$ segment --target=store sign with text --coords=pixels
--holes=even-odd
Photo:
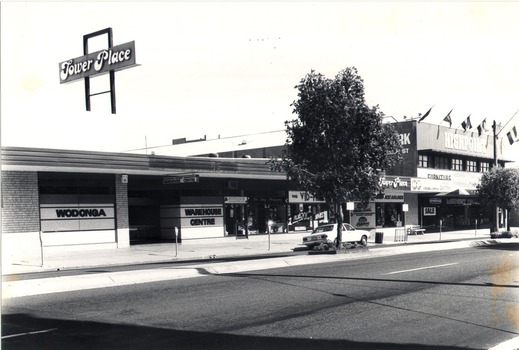
[[[354,210],[350,212],[350,221],[353,226],[360,229],[372,228],[376,227],[375,203],[368,203],[364,205],[356,202]]]
[[[436,216],[436,207],[424,207],[423,210],[423,215],[426,216]]]
[[[317,199],[312,195],[308,192],[304,191],[289,191],[289,203],[324,203],[324,201],[322,200]]]
[[[247,204],[248,198],[249,197],[241,196],[225,196],[224,199],[224,203],[227,204]]]
[[[199,207],[186,207],[182,208],[181,213],[181,223],[182,227],[196,227],[219,226],[223,226],[223,209],[221,206],[209,207],[201,206]]]
[[[132,67],[136,65],[135,48],[135,42],[133,41],[102,50],[72,59],[67,60],[59,63],[59,73],[60,83],[66,83],[87,77],[104,74],[110,71],[116,71]]]
[[[379,178],[379,184],[382,189],[388,189],[404,191],[409,191],[411,187],[411,179],[410,177],[388,176],[383,176]]]

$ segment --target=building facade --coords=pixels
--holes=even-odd
[[[181,241],[262,233],[276,233],[307,230],[335,218],[327,205],[288,182],[284,173],[272,172],[264,155],[281,152],[282,144],[272,149],[229,151],[228,156],[240,154],[240,158],[205,157],[176,157],[172,156],[21,148],[2,148],[2,240],[11,249],[37,249],[44,246],[48,249],[118,248],[140,243],[177,240]],[[423,226],[428,231],[464,229],[490,227],[493,213],[477,202],[476,186],[482,174],[494,166],[493,137],[415,121],[407,121],[393,124],[400,136],[403,149],[403,162],[380,177],[381,190],[367,206],[356,202],[353,209],[343,213],[346,221],[359,228],[371,230],[395,229],[410,224]],[[498,161],[502,166],[505,162],[501,155]]]

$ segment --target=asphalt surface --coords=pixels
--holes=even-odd
[[[414,245],[413,253],[410,246],[373,249],[334,255],[285,257],[261,260],[262,266],[231,262],[216,262],[196,269],[200,278],[166,279],[152,282],[121,285],[116,288],[78,289],[72,292],[41,294],[4,300],[8,314],[3,316],[5,349],[33,349],[35,344],[42,348],[113,349],[215,348],[220,349],[340,349],[426,349],[487,348],[516,336],[518,331],[507,320],[506,307],[514,302],[519,286],[514,274],[518,267],[516,259],[519,241],[451,242],[437,250],[438,244]],[[130,272],[136,275],[149,275],[153,269],[138,269]],[[177,270],[166,265],[158,265],[158,270]],[[283,268],[272,268],[280,260],[285,262]],[[504,349],[513,349],[515,345],[508,343]]]

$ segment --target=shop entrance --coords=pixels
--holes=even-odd
[[[227,236],[248,236],[248,231],[246,227],[245,215],[246,209],[246,205],[240,204],[225,204],[225,231]]]

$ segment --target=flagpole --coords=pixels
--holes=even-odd
[[[516,116],[519,111],[518,109],[514,114],[501,129],[501,131],[504,130],[511,120]]]
[[[493,152],[494,162],[494,166],[496,166],[498,165],[497,154],[497,127],[496,122],[494,119],[492,127],[493,129]]]

